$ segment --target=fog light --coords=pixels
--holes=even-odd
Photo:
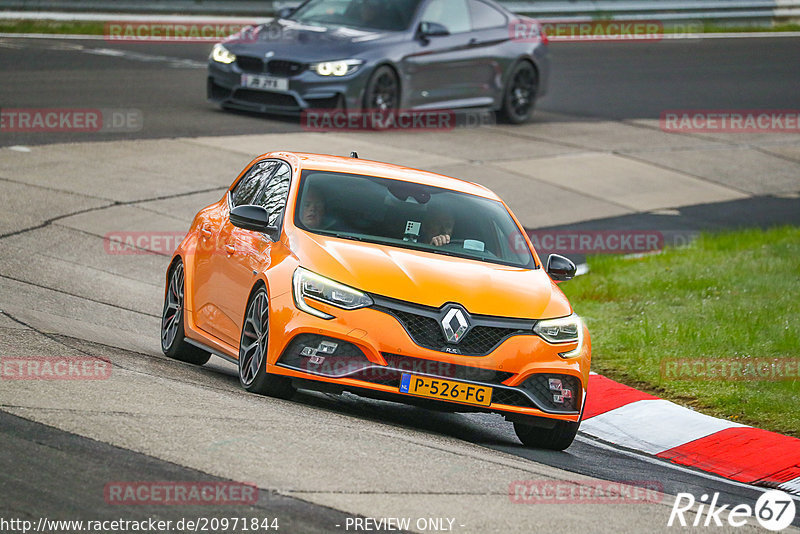
[[[308,346],[304,347],[300,352],[301,355],[309,358],[309,363],[318,365],[323,363],[325,359],[324,355],[330,355],[334,354],[338,346],[338,343],[327,341],[321,341],[316,348]]]

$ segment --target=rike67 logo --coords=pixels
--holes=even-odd
[[[796,506],[793,498],[785,492],[778,490],[772,490],[764,493],[760,496],[753,507],[747,504],[739,504],[728,510],[729,505],[718,505],[719,493],[714,493],[710,503],[708,494],[703,494],[698,502],[691,493],[678,493],[674,502],[667,525],[671,526],[692,527],[721,527],[725,526],[736,527],[741,527],[747,524],[750,518],[755,517],[760,526],[771,531],[780,531],[788,527],[794,519],[796,514]],[[696,512],[692,509],[698,504]],[[694,513],[693,522],[690,514]]]

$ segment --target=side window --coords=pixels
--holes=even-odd
[[[260,162],[253,166],[247,174],[239,182],[232,192],[232,203],[233,207],[242,205],[255,204],[254,200],[259,190],[267,181],[280,162],[272,160]]]
[[[291,181],[291,169],[285,162],[280,162],[274,170],[268,183],[258,191],[254,203],[267,209],[269,213],[269,222],[272,226],[276,224],[281,213],[285,207],[288,196],[289,188]]]
[[[477,30],[506,26],[508,23],[506,16],[495,8],[479,0],[468,0],[472,24],[472,29]]]
[[[436,22],[446,27],[451,34],[460,33],[470,31],[470,14],[468,9],[466,0],[434,0],[428,4],[420,21],[427,22]]]

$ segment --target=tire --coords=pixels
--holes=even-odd
[[[506,86],[504,90],[503,101],[500,111],[501,118],[510,124],[522,124],[529,121],[532,115],[538,90],[538,74],[533,65],[527,61],[520,61],[513,67]]]
[[[268,345],[269,323],[269,303],[266,289],[261,287],[252,294],[247,306],[240,339],[239,358],[239,375],[240,383],[247,391],[263,395],[286,399],[291,398],[295,391],[288,377],[270,374],[266,370],[266,357]]]
[[[170,269],[162,315],[161,332],[161,344],[162,350],[166,356],[181,361],[201,366],[209,361],[211,354],[185,341],[184,318],[185,309],[184,304],[184,268],[182,262],[178,261]]]
[[[366,86],[364,97],[364,109],[368,111],[374,111],[389,112],[398,109],[400,102],[401,93],[399,80],[394,70],[390,67],[386,65],[382,65],[373,72]]]
[[[517,436],[526,447],[555,450],[564,450],[571,445],[576,435],[581,422],[576,422],[556,421],[556,425],[552,429],[547,429],[524,424],[525,423],[514,422],[514,429]]]

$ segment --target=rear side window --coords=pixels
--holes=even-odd
[[[285,206],[291,181],[291,169],[285,162],[276,160],[267,160],[258,163],[253,166],[246,176],[242,178],[232,192],[231,197],[232,207],[243,205],[257,205],[266,208],[269,213],[269,221],[271,225],[276,223]]]
[[[420,21],[427,22],[435,22],[441,24],[452,34],[470,31],[470,15],[466,0],[433,0],[426,8]]]
[[[506,15],[495,8],[479,0],[468,0],[473,30],[477,30],[500,27],[506,26],[508,22]]]

